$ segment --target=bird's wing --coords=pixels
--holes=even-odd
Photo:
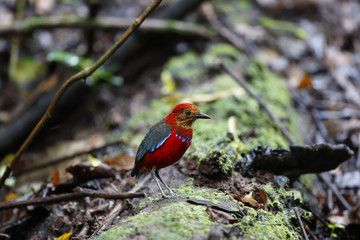
[[[145,136],[137,152],[135,163],[139,162],[148,152],[152,152],[156,149],[163,145],[164,142],[170,137],[171,133],[171,126],[167,124],[166,124],[164,120],[162,120],[153,126]]]

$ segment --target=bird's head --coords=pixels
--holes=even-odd
[[[210,116],[200,112],[198,108],[194,105],[189,103],[183,103],[176,106],[169,115],[165,118],[166,122],[176,126],[181,126],[185,128],[187,128],[191,127],[194,122],[198,119],[210,119]]]

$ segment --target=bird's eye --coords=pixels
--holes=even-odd
[[[188,117],[189,116],[191,115],[191,111],[187,110],[186,109],[185,113]]]

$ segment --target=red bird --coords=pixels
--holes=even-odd
[[[162,194],[163,198],[170,198],[177,197],[159,175],[159,169],[164,168],[173,164],[179,160],[184,154],[190,145],[192,140],[193,129],[192,125],[198,118],[207,119],[211,119],[208,115],[201,113],[195,105],[187,103],[183,103],[176,106],[169,115],[153,126],[145,136],[139,147],[137,152],[134,166],[131,173],[131,176],[137,175],[140,170],[145,168],[151,170],[151,174]],[[165,195],[165,194],[160,186],[158,179],[162,182],[171,195]]]

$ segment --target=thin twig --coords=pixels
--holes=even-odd
[[[275,122],[282,133],[288,140],[291,144],[295,144],[294,140],[291,136],[288,131],[278,118],[272,114],[272,113],[263,100],[251,90],[247,84],[241,79],[229,68],[224,64],[220,62],[220,65],[225,72],[226,72],[240,84],[247,92],[251,97],[253,97],[266,112],[273,121]]]
[[[352,208],[350,204],[349,204],[338,190],[335,186],[330,180],[329,178],[329,174],[326,172],[319,174],[320,178],[329,186],[336,196],[340,202],[345,208],[347,210],[353,209]]]
[[[309,240],[301,218],[299,213],[297,207],[294,207],[293,209],[298,220],[300,225],[301,230],[305,239],[305,240]]]
[[[124,209],[125,205],[124,201],[119,201],[109,214],[108,214],[104,220],[100,225],[92,234],[90,237],[93,237],[104,230],[109,228],[109,227],[113,221],[120,213],[123,209]],[[144,186],[144,184],[149,181],[151,177],[149,173],[147,176],[146,176],[128,192],[130,193],[134,193]]]
[[[311,230],[307,224],[305,224],[305,229],[307,232],[308,233],[309,233],[314,240],[319,240],[317,237]]]
[[[329,136],[327,129],[324,123],[320,118],[319,115],[319,111],[317,109],[309,107],[311,108],[310,112],[311,111],[312,118],[314,119],[315,124],[319,131],[323,141],[325,142],[327,139],[327,142],[331,141],[328,136]]]
[[[28,147],[35,137],[44,126],[45,124],[51,117],[55,107],[61,97],[68,88],[75,82],[81,79],[83,79],[89,76],[106,61],[111,57],[114,53],[126,40],[141,24],[145,19],[163,0],[154,0],[144,11],[127,29],[105,54],[99,59],[91,66],[82,70],[68,79],[59,90],[50,104],[45,113],[30,134],[21,146],[16,153],[14,157],[11,161],[6,167],[5,171],[0,180],[0,188],[3,186],[6,179],[10,174],[15,165],[20,158],[23,153]]]
[[[220,22],[214,10],[214,8],[211,2],[209,1],[208,1],[201,4],[201,8],[202,12],[205,16],[213,28],[218,31],[218,34],[223,38],[230,43],[235,47],[241,51],[244,51],[248,57],[254,55],[255,49],[253,49],[254,47],[249,44],[245,39],[240,37],[223,24]]]
[[[21,21],[16,21],[11,24],[4,26],[0,26],[0,35],[19,34],[32,32],[38,29],[70,28],[91,29],[93,30],[98,29],[104,30],[125,29],[132,23],[133,19],[121,17],[109,17],[107,16],[97,17],[91,20],[75,16],[68,16],[62,17],[33,17],[27,18]],[[206,38],[210,38],[214,36],[214,32],[210,30],[202,25],[194,23],[175,20],[156,19],[148,18],[141,26],[141,31],[168,32],[173,32],[182,34],[200,36]]]
[[[97,198],[112,199],[138,198],[145,197],[144,193],[110,193],[102,191],[95,191],[80,189],[76,192],[53,195],[43,198],[43,197],[26,200],[19,201],[13,200],[0,203],[0,210],[10,209],[15,208],[24,207],[32,205],[50,204],[65,201],[69,201],[73,200],[82,199],[85,197]]]
[[[39,170],[43,168],[49,167],[53,167],[65,161],[73,159],[73,158],[81,156],[95,153],[105,149],[108,147],[114,146],[118,146],[124,143],[121,141],[117,141],[115,142],[109,143],[97,148],[94,148],[87,151],[83,151],[75,153],[71,155],[52,160],[33,166],[17,171],[13,171],[13,176],[17,177],[27,173]]]

